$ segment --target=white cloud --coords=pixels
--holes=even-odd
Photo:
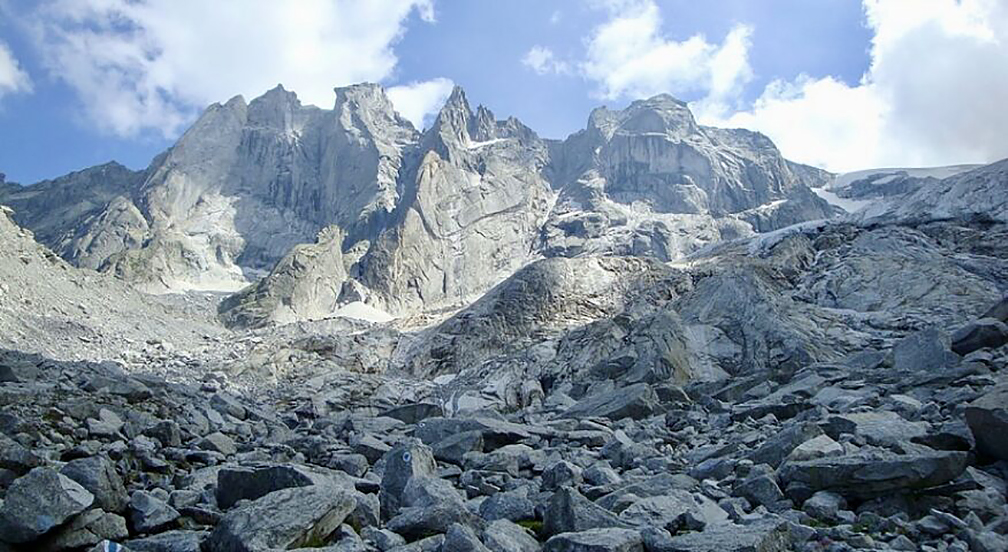
[[[1008,3],[998,0],[863,0],[868,24],[873,33],[870,67],[858,85],[848,86],[830,77],[771,83],[749,110],[724,116],[708,112],[702,119],[709,123],[744,127],[762,131],[772,138],[789,158],[839,171],[881,166],[920,166],[992,161],[1008,156],[1008,112],[1003,103],[1008,90]]]
[[[555,10],[551,15],[549,20],[550,24],[555,25],[560,22],[562,18],[562,14],[560,10]]]
[[[391,77],[397,61],[392,47],[402,35],[406,18],[416,9],[421,19],[434,22],[433,0],[300,0],[294,3],[271,0],[49,0],[27,18],[49,72],[75,89],[90,119],[104,129],[126,136],[151,127],[171,137],[202,107],[240,93],[251,99],[280,82],[297,93],[303,102],[330,108],[333,102],[332,87],[364,81],[380,81]]]
[[[428,81],[416,82],[387,89],[386,93],[398,113],[411,122],[418,129],[425,128],[425,122],[437,114],[453,90],[454,84],[451,80],[444,78],[438,78]]]
[[[530,68],[536,73],[540,75],[551,74],[569,74],[571,71],[570,67],[566,62],[559,60],[549,48],[537,45],[531,48],[522,59],[522,63]]]
[[[5,43],[0,42],[0,99],[6,94],[16,93],[31,92],[32,88],[32,84],[30,79],[26,72],[21,68],[17,60]]]
[[[702,94],[705,102],[713,108],[730,101],[753,75],[747,58],[752,28],[745,25],[736,25],[720,44],[709,43],[703,35],[697,34],[683,41],[672,40],[663,34],[661,12],[653,0],[607,0],[596,4],[609,10],[610,18],[594,30],[587,40],[586,60],[580,65],[583,75],[598,86],[596,95],[604,99],[627,97],[638,98],[663,93],[679,95]]]

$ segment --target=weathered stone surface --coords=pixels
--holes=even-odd
[[[1008,326],[1002,321],[995,318],[982,318],[965,326],[952,335],[952,350],[958,354],[964,356],[974,351],[985,348],[996,348],[1008,342]]]
[[[0,510],[0,541],[16,544],[26,543],[38,538],[91,506],[94,501],[94,496],[76,482],[49,468],[39,467],[33,469],[13,482],[7,492]]]
[[[19,475],[23,475],[33,468],[40,466],[41,460],[34,453],[16,441],[0,433],[0,468],[7,469],[12,471]]]
[[[788,455],[796,448],[808,441],[822,435],[822,431],[817,424],[808,422],[794,424],[775,434],[749,456],[755,464],[767,464],[775,468],[779,466]]]
[[[951,341],[949,336],[934,328],[917,332],[897,342],[892,349],[894,368],[899,371],[928,373],[939,372],[958,365],[960,361],[960,357],[951,351]]]
[[[202,439],[198,444],[199,448],[220,453],[226,455],[234,454],[237,450],[233,440],[226,435],[220,432],[215,432]]]
[[[628,529],[608,528],[606,529],[595,529],[579,532],[571,532],[559,534],[552,537],[545,543],[543,550],[549,552],[644,552],[643,542],[639,531]]]
[[[507,520],[500,519],[490,523],[483,532],[482,539],[485,545],[493,551],[508,552],[536,552],[540,550],[540,545],[534,537],[524,528]]]
[[[514,522],[535,519],[535,504],[523,493],[514,491],[496,493],[486,498],[481,504],[479,510],[480,516],[487,521],[492,521],[504,519]]]
[[[60,470],[62,474],[77,482],[95,496],[95,505],[109,512],[119,513],[124,510],[129,500],[124,484],[111,461],[105,456],[91,456],[70,461]]]
[[[951,481],[962,473],[966,466],[967,454],[962,452],[952,451],[900,455],[889,453],[864,453],[800,462],[789,462],[780,469],[779,478],[786,492],[793,498],[803,498],[819,490],[831,490],[848,497],[870,498],[892,492],[916,490],[934,486]]]
[[[407,442],[393,447],[384,457],[385,470],[382,478],[379,498],[381,505],[381,515],[383,519],[389,519],[396,515],[401,505],[404,490],[412,477],[434,477],[436,469],[436,464],[430,448],[422,444],[413,442]]]
[[[753,524],[741,525],[730,523],[711,526],[702,531],[672,537],[648,539],[646,543],[648,552],[786,552],[792,550],[792,541],[786,523],[778,520],[765,520]]]
[[[983,395],[965,407],[965,415],[967,423],[975,438],[978,451],[993,458],[1008,460],[1008,403],[1008,383],[1002,383],[985,391]]]
[[[173,530],[142,538],[129,540],[124,543],[129,549],[135,552],[200,552],[202,542],[207,538],[208,533],[203,531]]]
[[[448,530],[445,535],[445,539],[441,549],[444,552],[492,552],[479,539],[474,531],[468,527],[458,523],[454,523]]]
[[[651,415],[658,406],[658,399],[651,386],[645,383],[640,383],[585,398],[564,412],[564,417],[573,418],[604,417],[614,420],[625,418],[640,419]]]
[[[570,532],[577,532],[600,528],[621,528],[630,527],[629,523],[621,520],[613,513],[592,502],[575,490],[569,487],[565,487],[555,492],[550,499],[543,516],[543,531],[545,535],[550,536]]]
[[[218,506],[223,509],[229,509],[240,500],[255,500],[273,491],[289,488],[310,486],[319,483],[337,483],[322,475],[294,465],[267,465],[247,467],[223,467],[217,474],[216,498]]]
[[[271,549],[289,549],[324,543],[331,534],[335,532],[357,504],[351,493],[333,486],[310,486],[275,491],[228,512],[207,539],[207,546],[212,550],[223,552],[258,552]]]
[[[68,523],[58,528],[46,536],[35,545],[41,551],[52,551],[76,549],[96,545],[104,540],[121,541],[129,536],[126,520],[117,514],[104,512],[99,509],[92,509],[75,517]]]
[[[144,534],[160,532],[174,525],[181,516],[179,512],[149,492],[145,491],[136,491],[131,495],[128,507],[128,519],[133,533]]]

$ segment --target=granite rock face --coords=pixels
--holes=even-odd
[[[331,111],[302,105],[294,93],[278,87],[248,103],[240,97],[210,107],[174,146],[139,173],[112,164],[24,188],[4,187],[0,201],[16,208],[18,222],[36,231],[41,241],[78,266],[108,271],[150,290],[233,290],[255,284],[222,306],[223,317],[231,325],[252,326],[328,317],[348,303],[363,302],[377,310],[397,315],[467,304],[529,262],[545,256],[630,255],[674,260],[712,243],[833,215],[833,209],[809,190],[829,174],[786,161],[766,137],[745,131],[698,126],[685,104],[665,95],[637,102],[622,111],[594,110],[585,129],[561,142],[544,140],[514,118],[498,121],[486,107],[471,108],[462,89],[455,89],[431,127],[420,133],[398,115],[380,86],[365,84],[335,89],[336,101]]]

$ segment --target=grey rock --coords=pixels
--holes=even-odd
[[[484,445],[482,432],[478,431],[465,431],[447,437],[432,445],[433,456],[438,460],[462,466],[463,462],[463,457],[470,452],[483,452]]]
[[[1002,383],[986,390],[982,396],[966,406],[965,411],[966,421],[975,438],[978,451],[993,458],[1008,460],[1008,441],[1004,438],[1008,431],[1008,383]]]
[[[237,448],[231,438],[220,432],[215,432],[205,437],[198,443],[198,447],[204,450],[216,452],[226,455],[230,455],[237,452]]]
[[[651,538],[647,543],[647,551],[652,552],[784,552],[792,550],[792,541],[787,523],[779,520],[765,519],[751,524],[739,525],[732,523],[720,524],[708,527],[703,531],[679,535],[669,538]]]
[[[1008,342],[1008,326],[1002,321],[995,318],[982,318],[965,326],[952,335],[952,350],[958,354],[964,356],[974,351],[985,348],[996,348]]]
[[[257,552],[267,549],[290,549],[322,542],[335,532],[357,504],[351,493],[335,487],[321,486],[310,486],[275,491],[228,512],[207,539],[206,544],[209,549],[222,552]]]
[[[881,452],[868,452],[801,462],[789,462],[780,469],[778,477],[787,494],[794,499],[802,500],[818,490],[831,490],[847,497],[870,498],[897,491],[907,491],[940,485],[958,477],[966,467],[967,453],[956,451],[943,451],[901,455]]]
[[[462,508],[464,504],[463,498],[451,483],[443,479],[432,477],[415,477],[410,478],[402,493],[400,504],[407,507],[430,507],[437,506]]]
[[[385,552],[399,546],[406,545],[405,539],[401,536],[385,529],[381,529],[371,526],[364,526],[361,531],[361,536],[364,541],[372,545],[382,552]]]
[[[643,542],[639,532],[635,530],[614,528],[605,528],[603,529],[593,529],[585,531],[564,533],[553,536],[545,544],[543,550],[550,552],[644,552]]]
[[[492,550],[502,552],[537,552],[541,548],[537,540],[524,528],[507,520],[500,519],[490,523],[483,532],[482,539],[485,545]]]
[[[441,549],[444,552],[490,552],[490,549],[485,546],[478,538],[473,530],[466,526],[455,522],[448,530],[445,534],[445,539]]]
[[[23,475],[33,468],[38,467],[41,463],[41,459],[29,449],[0,432],[0,468],[7,469],[12,471],[19,475]]]
[[[94,496],[76,482],[49,468],[38,467],[14,481],[8,489],[0,510],[0,541],[17,544],[30,542],[45,534],[74,516],[83,512],[94,503]]]
[[[727,514],[712,500],[701,494],[696,494],[680,489],[669,489],[663,494],[644,498],[636,500],[622,511],[619,515],[619,519],[629,524],[641,526],[650,525],[661,527],[678,524],[687,516],[703,525],[722,523],[728,520]]]
[[[825,432],[835,439],[839,439],[842,434],[850,434],[862,436],[870,444],[878,446],[892,446],[925,436],[930,429],[928,424],[923,422],[910,422],[893,412],[882,410],[875,411],[844,414],[830,417],[825,424]]]
[[[583,476],[585,481],[593,485],[600,486],[611,485],[619,483],[621,479],[619,475],[608,463],[603,461],[593,464],[583,471]]]
[[[951,341],[948,335],[934,328],[917,332],[897,342],[892,348],[893,360],[893,365],[896,370],[904,372],[939,372],[958,365],[960,361],[959,356],[951,351]]]
[[[218,507],[227,510],[240,500],[255,500],[277,490],[328,483],[335,484],[334,480],[323,475],[295,465],[265,465],[248,467],[225,467],[217,472],[216,498]]]
[[[789,455],[786,460],[790,462],[798,462],[822,458],[840,456],[844,454],[844,447],[835,441],[827,435],[823,434],[813,438],[797,446]]]
[[[846,507],[846,502],[843,497],[838,494],[827,491],[818,491],[809,498],[802,506],[803,511],[813,517],[819,520],[829,522],[834,522],[838,520],[838,512]]]
[[[579,467],[561,459],[548,466],[542,474],[542,489],[548,491],[552,491],[564,486],[577,486],[583,481],[583,470]]]
[[[572,488],[566,487],[555,492],[548,502],[543,517],[543,532],[547,537],[563,533],[584,531],[599,528],[625,528],[631,525],[620,519],[614,514],[589,500]]]
[[[354,438],[351,443],[354,452],[363,456],[372,464],[381,459],[391,448],[390,446],[373,436],[368,434]]]
[[[809,422],[802,422],[790,426],[772,436],[749,456],[757,464],[767,464],[776,469],[792,451],[804,443],[821,435],[822,431],[817,424]]]
[[[46,551],[50,550],[54,551],[76,549],[96,545],[104,540],[121,541],[129,536],[125,519],[116,514],[104,512],[99,509],[93,509],[77,516],[68,523],[60,527],[46,536],[35,545],[39,550]]]
[[[479,513],[482,518],[488,521],[504,519],[514,522],[535,519],[535,505],[525,494],[517,491],[496,493],[488,497],[480,504]]]
[[[564,417],[573,418],[604,417],[614,420],[625,418],[639,419],[647,417],[654,413],[658,405],[657,396],[651,386],[645,383],[640,383],[633,385],[585,398],[564,412]]]
[[[411,541],[433,534],[447,532],[452,525],[458,523],[470,524],[471,517],[464,509],[454,505],[436,505],[438,506],[414,507],[402,507],[395,516],[386,522],[385,527]]]
[[[135,533],[144,534],[160,532],[172,526],[181,517],[180,513],[152,493],[145,491],[136,491],[131,495],[128,507],[128,517],[131,529]]]
[[[735,495],[744,497],[754,504],[759,504],[765,506],[772,511],[776,511],[780,502],[785,498],[782,492],[774,478],[768,475],[760,474],[754,474],[735,486],[734,491]]]
[[[129,540],[124,543],[129,549],[138,552],[200,552],[201,544],[208,536],[208,532],[184,530],[172,530],[142,538]]]
[[[412,477],[434,477],[436,472],[436,465],[430,448],[420,443],[408,442],[395,446],[383,457],[384,469],[379,496],[382,519],[389,519],[396,515],[401,505],[404,490]]]
[[[69,461],[59,472],[77,482],[91,493],[95,499],[95,505],[109,512],[121,513],[125,509],[129,498],[122,480],[109,458],[102,456],[93,456]]]

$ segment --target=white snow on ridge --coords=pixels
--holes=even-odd
[[[467,145],[467,149],[472,150],[478,149],[486,146],[505,141],[508,139],[506,138],[497,138],[489,140],[480,142],[469,142]]]
[[[356,319],[376,323],[383,323],[391,321],[394,317],[383,311],[359,301],[355,301],[342,306],[333,312],[333,316]]]
[[[920,168],[881,168],[861,170],[837,175],[833,183],[826,187],[831,190],[842,189],[854,182],[876,174],[888,174],[905,173],[909,176],[921,178],[929,177],[944,179],[976,168],[982,165],[970,164]]]
[[[813,192],[829,203],[840,208],[849,213],[858,211],[869,205],[873,204],[875,200],[859,200],[839,197],[835,192],[824,189],[812,189]]]

